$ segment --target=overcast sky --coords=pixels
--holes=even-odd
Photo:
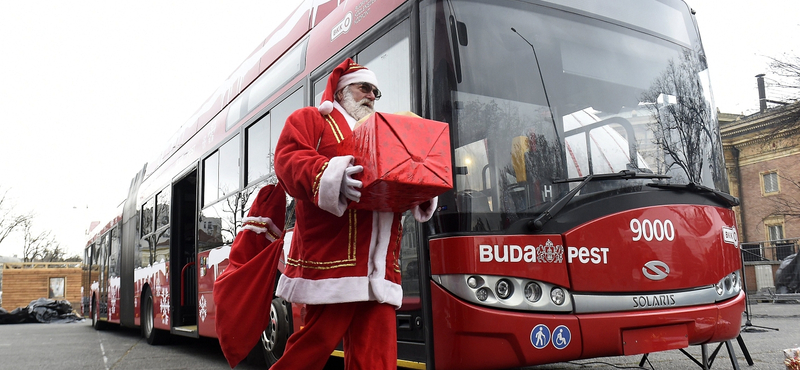
[[[300,4],[300,0],[139,1],[133,2],[88,0],[70,1],[0,1],[0,151],[0,191],[6,191],[17,212],[34,212],[34,231],[51,230],[70,255],[81,254],[89,221],[108,218],[127,193],[130,180],[141,167],[163,149],[164,144],[275,27]],[[709,62],[713,89],[718,108],[723,112],[753,114],[758,108],[755,74],[768,72],[768,57],[800,52],[800,0],[687,0],[696,12]],[[19,240],[9,239],[0,244],[0,255],[23,255]]]

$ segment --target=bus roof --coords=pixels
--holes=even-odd
[[[338,0],[306,0],[272,32],[184,124],[171,138],[162,152],[146,165],[147,170],[138,195],[140,201],[163,188],[174,176],[192,166],[200,157],[230,136],[233,131],[260,111],[288,89],[336,54],[407,0],[396,0],[349,2]],[[303,73],[297,75],[242,117],[238,117],[235,125],[226,127],[227,107],[278,60],[304,39],[307,41]],[[349,31],[334,36],[333,30],[345,22]]]
[[[204,126],[210,122],[251,83],[291,47],[337,6],[337,0],[307,0],[302,3],[268,36],[255,49],[178,130],[167,142],[167,146],[148,163],[148,173],[153,173],[187,142],[194,135]]]

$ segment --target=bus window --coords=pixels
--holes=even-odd
[[[140,267],[144,267],[152,265],[154,261],[154,254],[151,247],[150,236],[148,235],[140,238],[139,243],[139,247]]]
[[[154,214],[153,216],[154,206],[155,199],[150,199],[142,206],[141,221],[141,235],[143,236],[152,233],[153,229],[153,222]]]
[[[399,259],[401,268],[402,280],[402,285],[404,298],[420,298],[420,277],[418,252],[420,239],[418,236],[418,225],[410,211],[406,211],[403,215],[401,220],[403,231],[400,254]]]
[[[237,223],[241,223],[243,202],[241,200],[241,193],[237,193],[220,201],[202,210],[198,229],[198,246],[200,251],[204,251],[226,245],[232,244],[233,239],[237,231]]]
[[[239,164],[240,148],[240,142],[237,134],[219,149],[219,181],[218,188],[220,197],[230,195],[239,189],[239,177],[240,169]]]
[[[288,52],[275,63],[248,88],[249,95],[248,100],[248,110],[252,110],[285,85],[301,73],[305,68],[305,53],[307,45],[307,40],[305,40],[296,47]]]
[[[170,228],[166,227],[161,229],[152,236],[151,240],[155,240],[155,255],[154,260],[155,262],[168,261],[170,260]]]
[[[242,103],[246,101],[246,96],[244,96],[248,93],[244,93],[239,96],[229,105],[227,114],[226,119],[226,131],[233,127],[239,120],[247,114],[246,109],[247,107]]]
[[[246,134],[247,146],[247,183],[251,184],[265,176],[274,173],[274,150],[284,124],[289,115],[296,110],[303,107],[303,99],[302,88],[292,94],[272,109],[269,113],[254,124],[247,128]],[[269,143],[268,147],[263,143]]]
[[[221,147],[204,161],[204,205],[207,205],[220,198],[235,193],[239,188],[239,175],[240,171],[239,160],[239,152],[240,142],[237,135],[236,135]]]
[[[391,113],[411,110],[410,90],[410,45],[409,40],[410,28],[409,21],[405,20],[380,38],[358,53],[354,59],[360,64],[368,68],[376,74],[383,96],[375,106],[377,111]],[[313,104],[319,104],[327,84],[328,76],[327,74],[314,82],[314,90],[315,94]]]
[[[312,105],[316,106],[320,104],[322,95],[324,92],[326,87],[329,74],[327,74],[318,79],[314,84],[313,88],[315,92],[314,101],[313,99]]]
[[[410,66],[410,46],[409,39],[410,29],[409,20],[405,20],[362,51],[357,56],[357,62],[371,70],[376,74],[383,96],[375,106],[378,111],[390,113],[405,111],[411,111]]]
[[[272,122],[270,130],[270,148],[270,170],[272,171],[274,164],[273,162],[274,154],[277,142],[286,120],[291,113],[300,108],[304,107],[303,89],[300,89],[292,94],[272,109]]]
[[[209,204],[217,200],[219,196],[218,194],[219,172],[219,153],[215,152],[204,160],[203,181],[204,186],[203,201],[204,206]]]
[[[168,186],[167,188],[158,194],[156,198],[156,223],[155,228],[157,229],[169,225],[170,215],[171,190]]]
[[[98,246],[99,277],[98,275],[99,285],[99,291],[101,296],[99,301],[101,306],[100,311],[101,313],[105,312],[106,294],[107,294],[109,271],[109,251],[110,245],[109,241],[110,237],[110,233],[106,233],[102,237]]]
[[[271,118],[271,113],[264,116],[255,123],[246,129],[247,164],[246,168],[247,174],[247,183],[249,184],[262,177],[272,172],[270,161],[270,150],[264,143],[269,142]]]
[[[120,255],[120,240],[119,227],[115,226],[111,231],[109,267],[109,276],[112,278],[119,278],[121,271],[119,255]]]
[[[242,95],[239,96],[231,105],[226,122],[226,131],[233,127],[239,119],[255,109],[262,103],[301,73],[306,68],[306,52],[308,39],[302,41],[295,47],[289,51],[253,82]]]

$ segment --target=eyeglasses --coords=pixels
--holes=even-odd
[[[380,99],[382,95],[380,90],[376,87],[371,84],[366,82],[361,82],[363,83],[354,83],[353,85],[357,86],[360,90],[361,92],[365,94],[369,94],[370,92],[374,93],[375,99],[375,100],[379,100]]]

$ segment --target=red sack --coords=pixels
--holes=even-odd
[[[245,358],[257,343],[262,333],[268,326],[271,302],[273,297],[278,261],[283,252],[283,232],[286,207],[286,196],[281,184],[262,187],[243,223],[243,228],[234,239],[229,256],[229,265],[216,280],[213,287],[213,295],[216,307],[216,332],[224,355],[232,369]]]
[[[402,212],[431,199],[452,188],[452,176],[449,126],[445,123],[421,118],[414,115],[376,113],[369,116],[365,122],[354,129],[353,136],[342,142],[339,153],[355,155],[355,165],[363,165],[364,171],[352,177],[362,182],[360,203],[351,202],[349,208],[385,211]]]

